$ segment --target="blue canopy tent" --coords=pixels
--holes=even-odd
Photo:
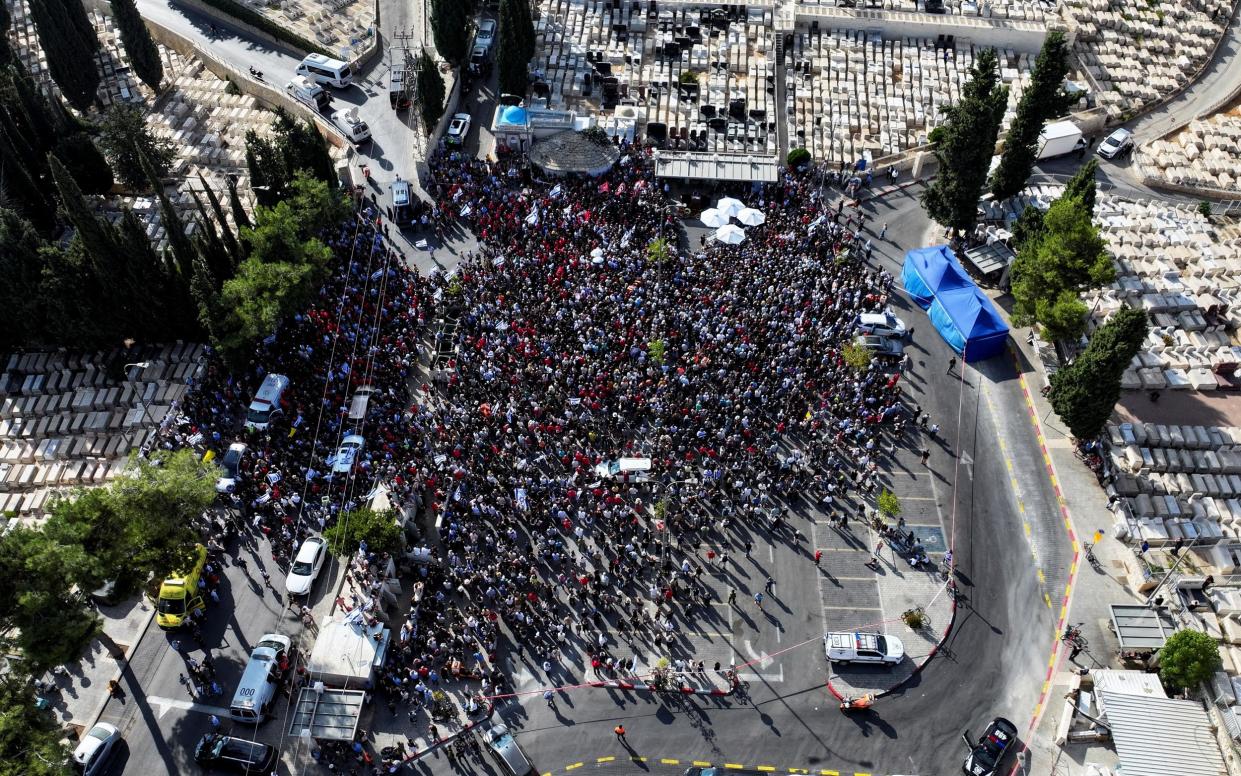
[[[987,297],[979,290],[960,265],[952,251],[945,245],[908,251],[902,271],[902,281],[905,289],[919,306],[928,311],[929,318],[946,342],[968,362],[984,360],[1004,351],[1009,329]]]

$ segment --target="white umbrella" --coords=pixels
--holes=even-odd
[[[716,240],[727,244],[734,245],[739,244],[745,240],[746,235],[743,229],[735,225],[729,224],[719,227],[714,234]]]
[[[729,223],[729,215],[715,208],[710,208],[703,211],[700,215],[700,219],[706,226],[714,228],[721,227]]]
[[[730,217],[736,216],[746,206],[741,201],[730,197],[723,197],[716,203],[716,208]]]
[[[590,254],[591,258],[600,258],[604,255],[604,251],[601,247],[597,247],[592,250]]]
[[[762,211],[752,208],[744,208],[735,216],[744,226],[757,226],[765,223],[765,216]]]

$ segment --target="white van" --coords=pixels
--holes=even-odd
[[[257,723],[264,720],[278,691],[279,683],[275,675],[282,656],[288,657],[291,645],[290,637],[277,634],[268,634],[263,636],[252,652],[229,708],[230,717],[238,722]]]
[[[329,85],[335,88],[344,88],[350,85],[352,81],[352,72],[350,66],[345,62],[330,58],[321,54],[313,53],[306,56],[296,69],[296,75],[304,77],[316,83]]]
[[[637,483],[646,482],[650,479],[651,459],[647,458],[620,458],[615,460],[603,462],[595,466],[594,471],[597,476],[604,479],[612,479],[626,483]]]
[[[854,633],[825,633],[824,640],[826,657],[831,663],[847,664],[855,662],[877,664],[888,666],[902,662],[905,652],[902,642],[896,637],[886,634],[853,632]]]
[[[356,421],[363,421],[367,416],[369,409],[369,404],[371,396],[377,393],[379,390],[371,386],[361,386],[355,392],[352,398],[348,413],[349,419]]]
[[[249,406],[245,426],[250,429],[257,430],[267,429],[275,417],[283,412],[280,406],[281,400],[290,383],[289,378],[283,375],[272,373],[265,377]]]
[[[321,113],[330,105],[331,97],[323,88],[309,79],[299,76],[293,78],[285,87],[286,93],[294,99],[314,108]]]

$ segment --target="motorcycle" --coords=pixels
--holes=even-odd
[[[260,81],[264,81],[263,73],[252,66],[248,68],[250,75]]]

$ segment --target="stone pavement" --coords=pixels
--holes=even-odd
[[[84,734],[98,719],[109,698],[108,681],[119,679],[124,664],[147,630],[154,618],[155,611],[152,603],[143,596],[113,606],[100,606],[98,612],[102,621],[102,633],[92,641],[85,655],[63,675],[55,677],[59,692],[51,695],[51,710],[59,722],[75,729],[79,735]]]

